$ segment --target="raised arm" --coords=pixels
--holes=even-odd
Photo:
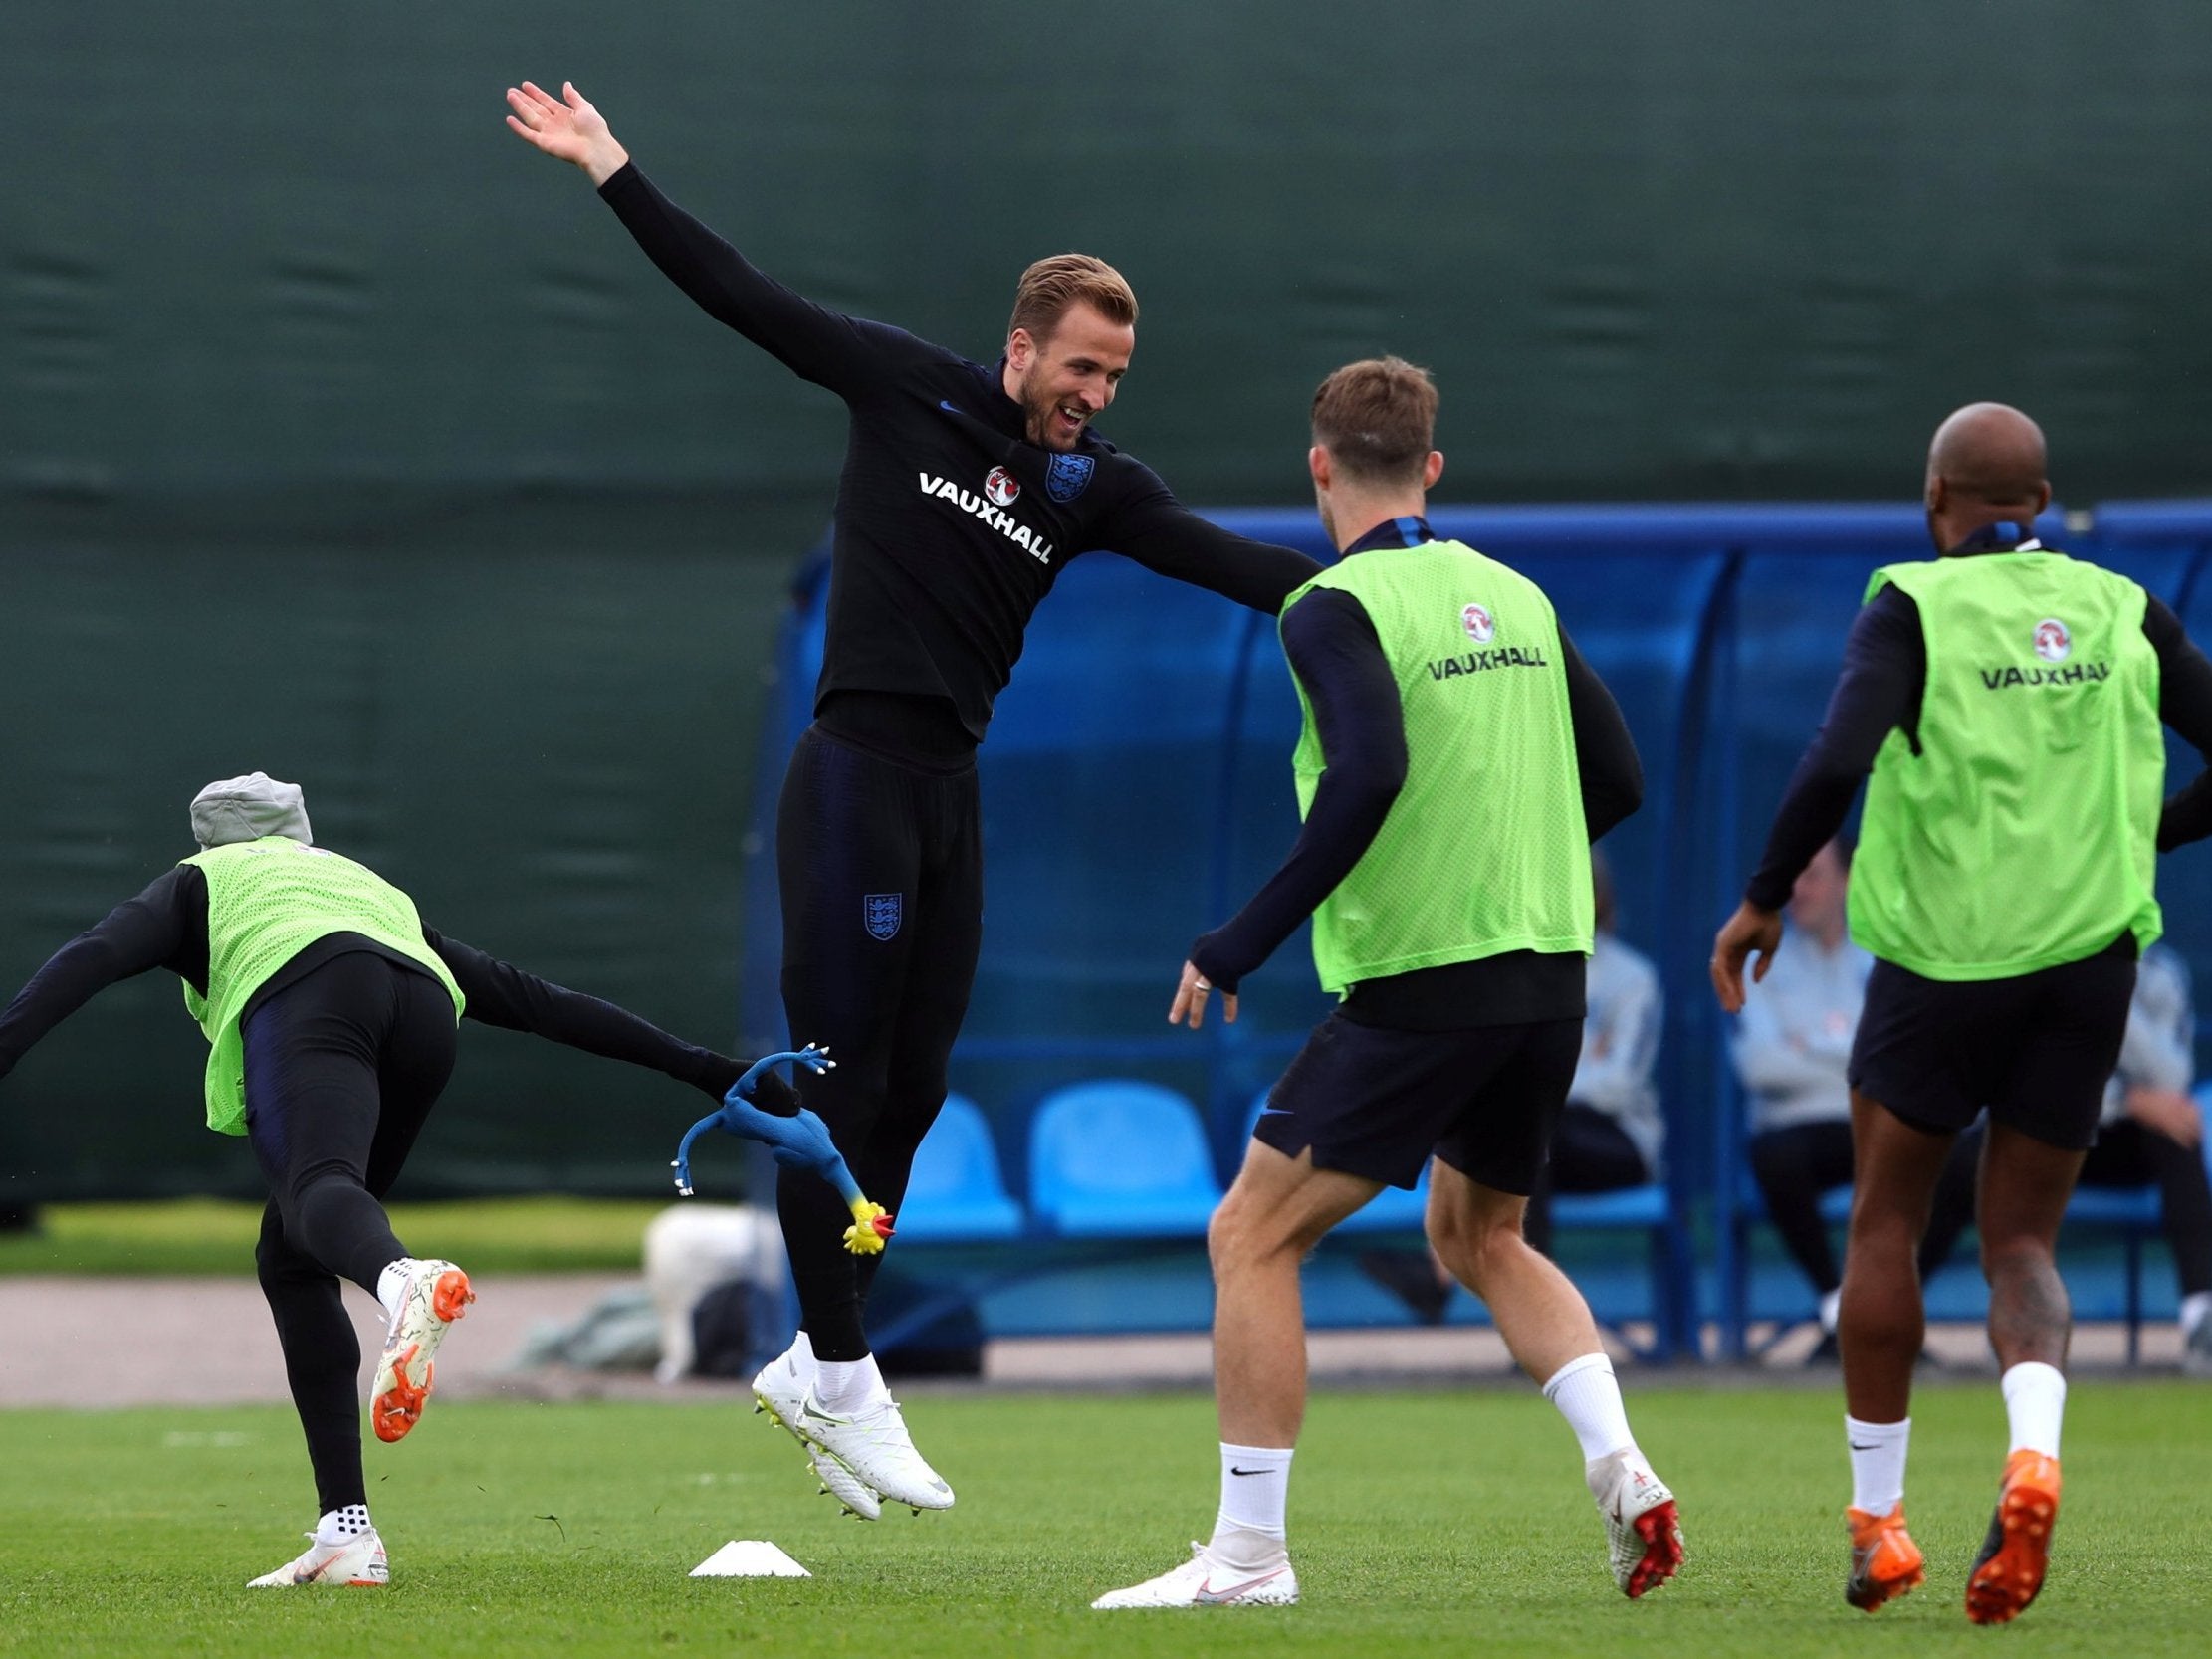
[[[204,989],[207,968],[205,881],[196,866],[175,867],[52,955],[0,1014],[0,1076],[5,1076],[30,1048],[106,986],[158,967],[168,966]]]
[[[658,1071],[720,1100],[746,1068],[742,1062],[678,1039],[615,1004],[548,981],[425,927],[424,938],[450,970],[466,1001],[466,1017],[501,1028],[523,1031],[591,1053]],[[782,1079],[771,1073],[760,1079],[755,1098],[764,1109],[786,1114],[798,1104]]]
[[[757,270],[729,243],[666,198],[630,159],[597,110],[567,82],[558,100],[529,82],[508,91],[509,126],[536,149],[580,168],[656,266],[703,311],[775,357],[799,376],[848,398],[867,389],[908,356],[936,351],[903,330],[850,317],[810,302]]]
[[[1148,473],[1149,486],[1140,490],[1100,527],[1100,546],[1128,557],[1156,573],[1201,586],[1268,615],[1279,614],[1286,599],[1322,569],[1317,561],[1290,548],[1254,541],[1219,527],[1182,506],[1164,484]]]
[[[523,139],[550,156],[579,167],[598,188],[629,162],[628,152],[614,137],[602,114],[569,83],[563,82],[561,98],[556,99],[526,79],[519,88],[509,88],[506,97],[511,110],[506,123]]]

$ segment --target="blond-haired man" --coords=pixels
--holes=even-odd
[[[778,861],[783,927],[782,993],[791,1030],[834,1050],[839,1066],[804,1086],[867,1192],[897,1209],[915,1151],[946,1097],[948,1058],[966,1011],[982,934],[981,832],[974,758],[1033,612],[1071,556],[1100,547],[1271,614],[1317,567],[1305,555],[1232,536],[1183,509],[1156,474],[1098,437],[1091,424],[1111,404],[1134,351],[1137,303],[1128,283],[1104,261],[1073,253],[1039,261],[1022,275],[1001,358],[981,364],[894,327],[837,313],[791,293],[659,193],[572,85],[556,99],[528,82],[508,91],[511,128],[541,151],[580,167],[655,264],[706,311],[848,405],[852,422],[836,506],[824,659],[810,727],[793,752],[778,811]],[[795,1344],[756,1379],[759,1401],[804,1443],[826,1487],[859,1516],[874,1519],[885,1497],[920,1508],[950,1508],[954,1493],[917,1453],[871,1357],[861,1316],[875,1267],[814,1236],[842,1212],[803,1182],[784,1178],[778,1196],[803,1323]]]

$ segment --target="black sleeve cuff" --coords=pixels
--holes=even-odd
[[[1238,951],[1232,936],[1233,924],[1201,935],[1190,948],[1188,959],[1215,988],[1226,994],[1238,994],[1242,977],[1257,967],[1248,950]]]

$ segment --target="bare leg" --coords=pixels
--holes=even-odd
[[[2033,1360],[2064,1370],[2070,1342],[2072,1309],[2055,1263],[2055,1243],[2085,1153],[2063,1150],[2001,1126],[1992,1126],[1984,1150],[1981,1175],[1980,1220],[1983,1269],[1990,1288],[1988,1334],[2002,1369]]]
[[[1838,1328],[1848,1413],[1863,1422],[1897,1423],[1908,1416],[1912,1373],[1924,1337],[1924,1311],[1916,1260],[1934,1192],[1955,1135],[1927,1133],[1908,1125],[1880,1105],[1854,1091],[1852,1101],[1855,1157],[1855,1185]]]
[[[1541,1385],[1572,1359],[1603,1350],[1594,1321],[1582,1294],[1551,1260],[1527,1244],[1521,1233],[1526,1198],[1483,1186],[1440,1160],[1434,1160],[1426,1228],[1437,1257],[1468,1290],[1483,1300],[1516,1362]]]
[[[2084,1156],[1993,1125],[1984,1148],[1981,1175],[1982,1260],[1990,1288],[1989,1336],[1999,1357],[2011,1444],[1995,1513],[1969,1578],[1965,1606],[1971,1623],[2007,1623],[2035,1600],[2043,1582],[2062,1490],[2058,1457],[2071,1320],[2069,1301],[2053,1260],[2057,1233]]]
[[[1215,1349],[1217,1403],[1223,1442],[1285,1449],[1295,1444],[1306,1402],[1307,1363],[1299,1280],[1299,1262],[1332,1226],[1371,1200],[1381,1183],[1312,1166],[1310,1150],[1293,1159],[1256,1140],[1248,1145],[1246,1161],[1209,1227],[1209,1243],[1216,1285]]]
[[[1610,1563],[1619,1587],[1633,1599],[1675,1575],[1684,1557],[1672,1493],[1650,1470],[1630,1431],[1619,1388],[1586,1301],[1563,1272],[1522,1237],[1525,1198],[1480,1184],[1440,1159],[1435,1159],[1426,1227],[1437,1256],[1485,1304],[1516,1362],[1544,1389],[1582,1445],[1585,1479],[1606,1526]]]

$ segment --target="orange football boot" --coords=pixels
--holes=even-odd
[[[1846,1508],[1852,1536],[1852,1566],[1845,1593],[1848,1603],[1869,1613],[1925,1582],[1924,1555],[1907,1532],[1902,1502],[1884,1515],[1875,1516],[1857,1508]]]
[[[371,1392],[370,1415],[377,1438],[392,1443],[404,1437],[417,1423],[434,1383],[433,1356],[453,1322],[461,1318],[475,1297],[466,1273],[450,1261],[409,1260],[399,1311],[390,1324]]]
[[[1968,1583],[1965,1609],[1970,1622],[1987,1625],[2009,1622],[2032,1603],[2042,1587],[2061,1495],[2060,1460],[2024,1448],[2011,1454],[2006,1464],[1997,1507]]]

